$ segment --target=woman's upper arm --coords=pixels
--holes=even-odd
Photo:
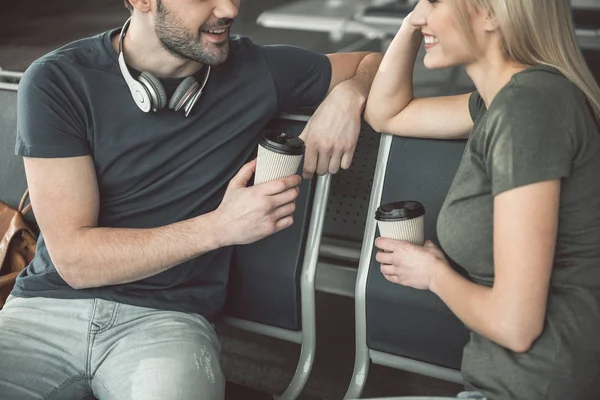
[[[415,98],[397,115],[388,121],[387,125],[379,128],[383,132],[403,136],[412,137],[442,139],[456,139],[467,138],[473,126],[473,122],[469,108],[469,99],[471,94],[426,98]],[[368,114],[366,118],[368,123]]]
[[[516,337],[530,344],[540,335],[543,330],[558,233],[558,225],[562,182],[570,177],[573,171],[573,163],[579,144],[573,119],[568,116],[576,115],[572,110],[579,105],[566,103],[558,92],[553,92],[552,84],[542,89],[527,87],[510,87],[496,96],[493,107],[486,114],[485,129],[481,131],[482,168],[486,171],[494,198],[494,291],[504,324],[515,332]]]
[[[502,311],[499,316],[501,327],[508,330],[518,342],[517,347],[528,348],[543,330],[548,292],[554,259],[558,225],[558,216],[561,185],[559,178],[518,187],[498,194],[494,199],[494,215],[493,219],[494,233],[493,246],[495,279],[493,288],[499,307]]]

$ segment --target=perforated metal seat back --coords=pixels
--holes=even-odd
[[[468,333],[464,326],[452,313],[439,298],[430,292],[420,291],[389,282],[381,275],[379,263],[375,261],[375,252],[373,252],[366,293],[367,327],[367,342],[369,348],[441,366],[459,369],[462,355],[462,350],[468,339]],[[415,139],[395,137],[393,141],[384,184],[382,203],[400,200],[418,200],[426,207],[425,225],[425,237],[437,243],[436,224],[438,214],[455,174],[464,150],[465,142]]]
[[[323,233],[325,237],[339,239],[355,243],[358,250],[363,237],[367,212],[377,157],[380,138],[380,134],[374,132],[368,124],[363,124],[351,168],[340,172],[332,177],[332,184]]]

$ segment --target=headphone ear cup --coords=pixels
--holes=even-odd
[[[183,80],[175,91],[171,98],[169,102],[169,107],[171,110],[178,111],[184,107],[187,102],[191,99],[198,89],[199,85],[195,79],[190,76]]]
[[[142,82],[150,94],[152,99],[154,111],[161,109],[165,107],[167,102],[167,96],[164,88],[160,80],[151,74],[147,72],[142,72],[138,78],[140,82]]]

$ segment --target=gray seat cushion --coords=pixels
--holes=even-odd
[[[223,313],[225,315],[294,331],[301,331],[301,312],[300,281],[316,179],[310,181],[303,181],[300,187],[300,194],[296,202],[296,210],[294,214],[294,225],[267,238],[248,245],[236,246],[234,250],[229,279],[227,300]],[[270,126],[289,134],[299,135],[305,125],[304,122],[273,120]]]
[[[369,273],[366,294],[367,326],[367,342],[369,348],[380,351],[454,369],[460,369],[463,348],[468,340],[468,332],[463,325],[437,296],[430,292],[417,290],[388,282],[381,274],[379,264],[375,259],[376,251],[374,251]],[[425,223],[425,237],[437,243],[436,224],[438,214],[455,174],[464,150],[465,141],[426,140],[394,137],[387,169],[381,204],[399,200],[418,200],[426,207]]]

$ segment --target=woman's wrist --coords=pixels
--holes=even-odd
[[[440,260],[433,269],[434,272],[430,282],[430,291],[440,296],[439,290],[444,284],[451,275],[455,272],[446,261]]]
[[[410,14],[404,18],[401,24],[401,26],[399,32],[403,32],[401,33],[406,34],[421,36],[422,38],[422,33],[420,28],[414,25],[410,22]]]
[[[423,39],[422,33],[420,29],[416,28],[405,19],[396,35],[390,44],[388,51],[394,52],[399,51],[402,53],[408,51],[416,54],[420,46]]]

